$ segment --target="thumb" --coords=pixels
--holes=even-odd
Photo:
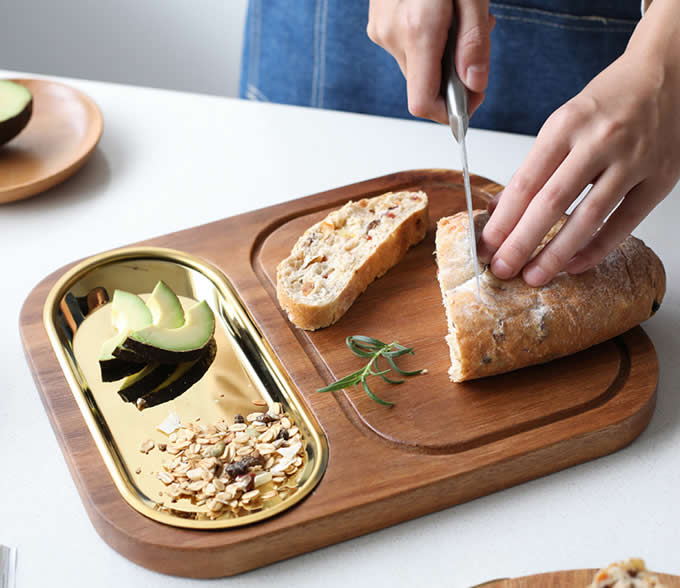
[[[456,67],[459,77],[471,92],[485,92],[488,80],[491,42],[490,37],[494,22],[493,17],[489,15],[489,0],[456,0],[457,31],[456,52]]]

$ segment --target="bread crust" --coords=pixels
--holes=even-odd
[[[480,266],[481,303],[477,300],[474,288],[474,271],[467,241],[468,220],[465,212],[439,220],[436,241],[440,284],[449,327],[447,339],[451,354],[452,364],[449,374],[452,381],[459,382],[501,373],[544,362],[580,351],[616,336],[646,320],[657,310],[663,299],[666,281],[665,271],[659,258],[639,239],[630,236],[595,267],[579,275],[560,273],[547,285],[536,288],[530,287],[519,277],[506,281],[497,279],[486,266]],[[485,211],[474,211],[476,234],[480,234],[489,217]],[[564,223],[563,218],[544,240],[541,248],[556,234]]]
[[[336,297],[324,303],[316,304],[300,300],[300,296],[290,290],[283,275],[285,269],[312,234],[322,232],[334,213],[330,213],[328,216],[305,231],[294,247],[291,255],[280,263],[277,268],[277,297],[280,305],[286,311],[291,322],[300,328],[307,330],[315,330],[331,325],[341,318],[353,303],[372,281],[381,276],[402,259],[409,248],[422,240],[425,236],[428,224],[428,202],[425,192],[414,192],[407,195],[416,195],[422,200],[423,206],[413,211],[381,241],[377,243],[375,248],[363,263],[356,267],[346,285]],[[387,195],[382,195],[362,202],[370,203]]]

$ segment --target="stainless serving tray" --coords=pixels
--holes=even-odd
[[[309,494],[323,476],[328,460],[327,441],[317,422],[300,400],[283,369],[226,277],[214,267],[196,258],[174,250],[155,248],[126,248],[95,256],[75,266],[56,283],[46,300],[43,317],[45,327],[66,379],[116,487],[126,502],[144,516],[169,525],[198,529],[220,529],[250,524],[273,516],[293,506]],[[266,502],[263,509],[248,514],[208,519],[206,506],[197,506],[181,499],[171,504],[163,497],[164,484],[156,477],[164,461],[170,457],[159,451],[141,453],[140,446],[147,439],[158,440],[165,435],[156,428],[173,411],[184,424],[199,418],[201,423],[213,424],[221,418],[231,423],[235,414],[246,414],[259,410],[252,400],[280,404],[301,432],[305,457],[303,466],[295,479],[296,487],[290,496]],[[133,404],[123,402],[117,393],[119,382],[102,382],[97,361],[101,342],[110,335],[106,301],[116,288],[142,295],[150,293],[158,280],[163,280],[181,298],[207,301],[216,316],[217,355],[214,362],[203,377],[186,392],[172,401],[140,411]]]

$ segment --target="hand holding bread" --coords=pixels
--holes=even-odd
[[[438,274],[448,329],[447,341],[451,357],[450,379],[459,382],[510,371],[574,353],[621,334],[648,318],[658,309],[665,293],[665,274],[661,260],[641,241],[630,236],[599,264],[580,275],[559,274],[548,284],[534,289],[519,278],[500,280],[486,266],[480,265],[482,302],[477,301],[474,290],[474,268],[468,244],[468,216],[462,212],[438,221],[436,237]],[[296,327],[312,330],[331,325],[339,319],[371,282],[401,260],[408,249],[424,238],[428,221],[428,198],[423,192],[399,192],[348,203],[311,227],[299,238],[290,255],[277,267],[277,296],[282,307]],[[535,256],[558,234],[565,221],[564,217],[555,224],[535,250]],[[475,211],[476,234],[480,235],[490,216],[486,211]]]

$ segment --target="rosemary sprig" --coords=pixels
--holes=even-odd
[[[367,365],[361,369],[348,375],[325,387],[317,390],[317,392],[328,392],[337,391],[355,385],[361,384],[368,396],[377,403],[387,406],[393,406],[393,403],[384,400],[373,393],[366,380],[370,376],[378,376],[390,384],[402,384],[404,379],[394,380],[385,375],[392,370],[403,376],[411,376],[423,373],[425,369],[410,371],[401,370],[396,364],[395,359],[406,354],[414,354],[413,348],[401,345],[397,342],[388,343],[366,336],[356,335],[347,337],[346,344],[352,353],[360,357],[369,358]],[[390,366],[386,369],[379,369],[378,364],[378,358],[384,358]]]

